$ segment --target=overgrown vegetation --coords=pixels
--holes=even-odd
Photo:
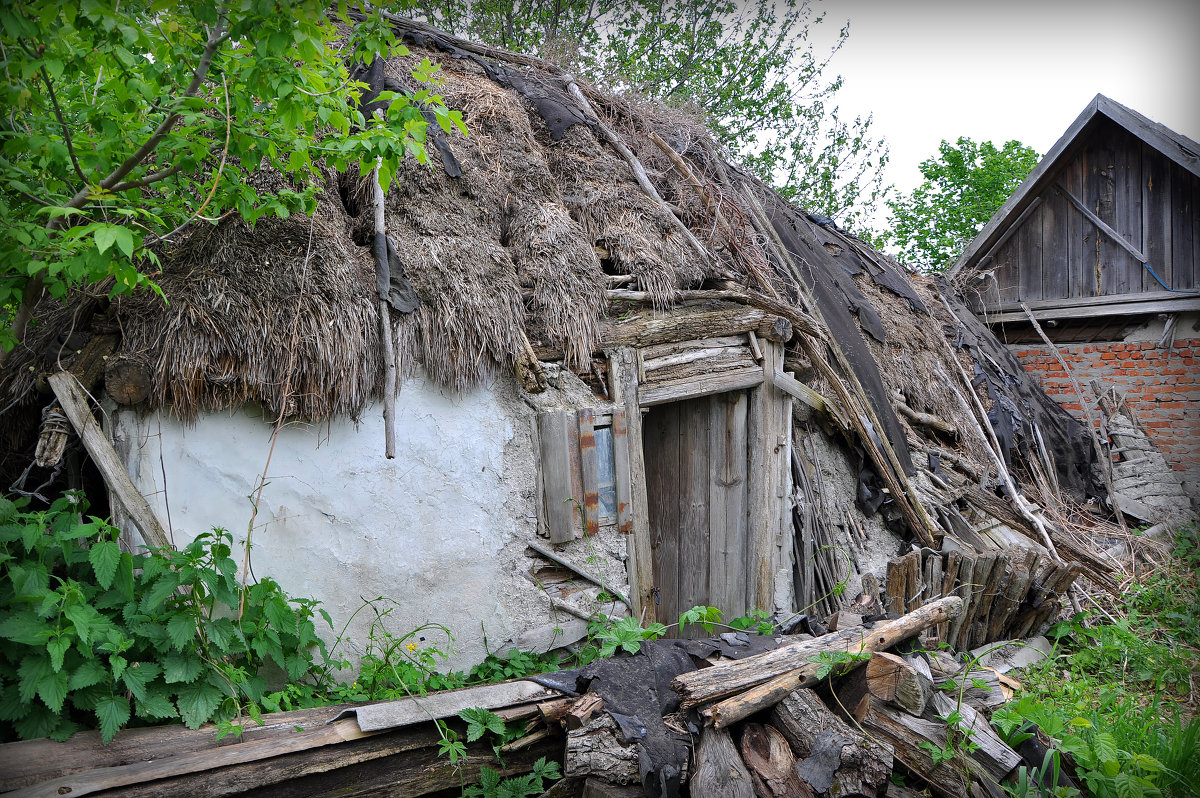
[[[1055,741],[1059,756],[1052,755],[1037,771],[1021,773],[1013,795],[1079,795],[1068,788],[1041,788],[1041,777],[1059,768],[1092,798],[1128,798],[1133,795],[1190,798],[1200,794],[1200,719],[1196,716],[1200,653],[1200,545],[1194,525],[1180,531],[1170,564],[1132,585],[1120,607],[1073,618],[1050,629],[1056,644],[1054,655],[1025,671],[1023,697],[997,710],[992,720],[1014,745],[1034,732],[1031,723]]]
[[[287,681],[329,684],[326,651],[313,623],[317,614],[327,617],[314,600],[289,598],[270,578],[242,587],[230,554],[231,535],[219,529],[199,536],[183,550],[135,554],[119,549],[117,529],[98,517],[84,515],[88,506],[79,494],[58,499],[47,511],[29,512],[26,499],[0,499],[0,638],[0,740],[48,736],[63,740],[80,728],[99,728],[106,742],[124,725],[161,723],[178,719],[193,729],[208,721],[226,722],[244,712],[257,718],[273,672]]]

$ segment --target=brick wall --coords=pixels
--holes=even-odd
[[[1125,394],[1128,403],[1168,463],[1180,474],[1186,492],[1196,506],[1200,501],[1200,338],[1176,340],[1169,350],[1152,342],[1118,342],[1056,345],[1088,399],[1094,401],[1089,384],[1095,378],[1105,387],[1114,385]],[[1048,347],[1019,344],[1011,347],[1027,370],[1038,375],[1045,392],[1082,421],[1084,416],[1070,379]]]

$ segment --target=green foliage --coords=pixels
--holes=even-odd
[[[83,497],[69,495],[42,512],[26,512],[27,499],[0,499],[0,559],[5,565],[0,585],[0,725],[0,740],[50,736],[62,740],[80,728],[99,728],[105,742],[128,723],[146,724],[178,719],[193,729],[208,721],[228,721],[263,699],[267,686],[264,669],[279,669],[291,682],[325,678],[324,664],[313,663],[313,651],[325,652],[314,625],[317,601],[290,598],[269,578],[244,588],[238,583],[228,533],[220,529],[201,535],[183,550],[134,555],[120,550],[117,529],[87,512]]]
[[[631,654],[635,654],[640,650],[642,641],[657,639],[667,632],[667,627],[659,622],[643,628],[636,618],[625,617],[615,621],[604,616],[596,615],[589,623],[589,638],[599,643],[598,656],[602,658],[613,656],[619,649]]]
[[[828,651],[817,652],[812,661],[819,664],[816,676],[817,680],[823,680],[835,672],[840,672],[850,669],[844,666],[851,666],[856,663],[869,660],[871,656],[869,652],[854,652],[838,650]]]
[[[937,156],[923,161],[919,166],[925,181],[910,194],[887,201],[891,211],[891,224],[881,240],[897,249],[901,260],[927,271],[941,271],[952,265],[970,242],[1035,166],[1039,158],[1035,151],[1017,141],[1006,142],[999,150],[990,140],[979,143],[961,136],[954,145],[942,140]]]
[[[480,771],[480,780],[478,784],[467,787],[463,792],[464,798],[530,798],[543,794],[549,785],[545,782],[554,782],[562,777],[558,762],[548,761],[542,756],[534,764],[532,772],[521,776],[502,780],[499,772],[487,766],[482,767]]]
[[[730,624],[734,629],[743,630],[753,629],[759,636],[768,636],[775,633],[775,625],[768,613],[763,610],[755,608],[747,614],[731,620]]]
[[[1099,798],[1160,795],[1172,798],[1200,795],[1200,722],[1181,705],[1190,695],[1194,664],[1198,660],[1196,619],[1200,604],[1200,587],[1195,569],[1195,527],[1186,527],[1179,533],[1173,565],[1142,578],[1128,593],[1120,610],[1114,608],[1113,619],[1079,616],[1051,628],[1057,647],[1056,655],[1028,669],[1023,679],[1029,695],[996,710],[991,720],[1013,745],[1033,734],[1032,723],[1056,741],[1055,746],[1073,766],[1088,795]],[[1036,782],[1039,772],[1029,775]]]
[[[158,252],[185,226],[235,213],[252,223],[264,215],[312,214],[323,165],[367,171],[381,158],[380,178],[386,187],[401,157],[424,159],[428,111],[443,129],[463,128],[460,114],[448,110],[436,92],[437,66],[424,61],[412,69],[417,91],[381,96],[392,101],[383,118],[367,120],[355,109],[362,85],[349,79],[346,63],[407,52],[376,11],[341,32],[323,4],[299,0],[252,0],[231,4],[205,0],[170,3],[159,0],[99,0],[40,3],[19,0],[0,9],[0,62],[6,75],[4,116],[0,121],[0,307],[21,305],[14,328],[0,331],[0,357],[17,342],[26,315],[45,288],[55,298],[84,283],[103,283],[114,295],[152,287]],[[283,173],[287,187],[274,191],[260,190],[251,175],[262,166]]]
[[[808,37],[825,18],[801,0],[681,0],[595,3],[588,0],[435,0],[420,5],[428,20],[448,30],[500,46],[545,57],[612,90],[657,100],[702,114],[716,139],[749,168],[804,206],[839,220],[844,227],[858,227],[866,210],[886,195],[881,171],[888,158],[886,145],[873,137],[871,118],[843,119],[835,99],[843,80],[825,76],[827,64],[846,40],[850,28],[843,27],[831,52],[816,52]]]

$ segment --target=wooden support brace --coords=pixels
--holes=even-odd
[[[172,548],[171,543],[149,504],[136,487],[117,454],[97,423],[90,409],[87,396],[71,372],[59,372],[48,377],[48,381],[65,413],[100,472],[110,492],[137,526],[147,544],[155,548]]]

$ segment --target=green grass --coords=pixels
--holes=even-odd
[[[1050,636],[1055,643],[1054,655],[1023,672],[1024,692],[1019,700],[997,710],[992,721],[1006,733],[1020,734],[1023,721],[1032,721],[1057,742],[1077,783],[1092,797],[1164,796],[1168,798],[1200,797],[1200,719],[1196,719],[1200,660],[1200,547],[1195,526],[1181,530],[1169,564],[1140,579],[1107,615],[1097,612],[1074,617],[1051,628]]]

